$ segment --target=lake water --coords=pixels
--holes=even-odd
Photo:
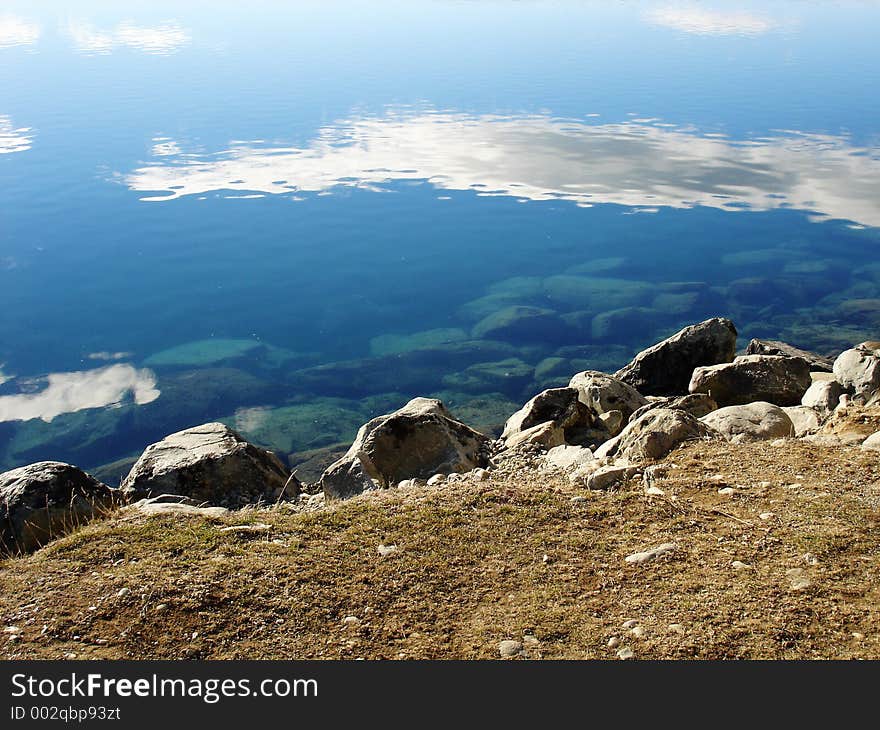
[[[49,458],[70,461],[113,481],[127,468],[119,463],[171,431],[219,419],[296,463],[350,440],[360,424],[416,395],[437,395],[468,423],[491,431],[526,398],[587,368],[615,371],[638,350],[689,323],[717,314],[733,317],[742,338],[775,337],[828,354],[880,333],[880,2],[607,2],[453,0],[169,3],[160,2],[4,3],[0,9],[0,469]]]

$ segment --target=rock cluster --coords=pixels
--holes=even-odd
[[[226,425],[211,422],[170,435],[145,449],[117,491],[67,463],[43,462],[0,473],[0,550],[25,553],[124,502],[132,502],[126,509],[134,515],[195,515],[216,518],[247,505],[288,502],[303,510],[322,509],[326,501],[349,498],[374,489],[437,488],[461,480],[480,482],[490,478],[493,466],[558,469],[591,489],[604,489],[640,473],[649,489],[653,470],[665,468],[651,465],[685,442],[697,439],[724,439],[735,442],[799,437],[834,444],[861,444],[865,450],[880,450],[880,342],[863,342],[831,361],[784,343],[752,340],[745,355],[735,356],[736,329],[730,319],[714,318],[690,326],[644,351],[613,375],[591,369],[573,374],[566,386],[540,391],[507,419],[501,438],[496,441],[455,419],[440,400],[416,397],[401,408],[361,425],[353,444],[310,485],[302,484],[274,454],[249,443]],[[518,309],[477,324],[479,331],[551,326],[547,312]],[[854,409],[864,409],[856,429],[847,415]]]

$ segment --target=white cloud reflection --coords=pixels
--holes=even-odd
[[[505,117],[439,113],[423,113],[347,120],[323,129],[306,148],[275,147],[260,143],[237,143],[228,151],[214,155],[180,154],[160,158],[122,178],[132,190],[148,193],[143,200],[160,201],[215,191],[290,194],[300,191],[324,193],[337,186],[353,186],[380,191],[393,180],[425,180],[443,190],[472,190],[481,195],[510,195],[522,200],[564,199],[583,205],[613,203],[648,210],[659,207],[690,208],[698,205],[726,209],[768,210],[787,206],[874,226],[880,226],[880,149],[855,147],[845,137],[791,132],[743,142],[658,123],[592,124],[543,116]]]
[[[703,35],[738,35],[753,36],[763,34],[773,29],[777,25],[774,21],[764,16],[742,11],[730,12],[705,9],[691,5],[673,5],[648,10],[643,17],[650,23],[684,32]]]
[[[36,43],[41,34],[41,29],[39,25],[16,16],[6,15],[0,16],[0,49],[23,45],[32,45]]]
[[[85,409],[118,405],[130,395],[136,404],[147,404],[160,396],[154,373],[147,369],[139,369],[127,364],[117,364],[106,367],[87,371],[50,374],[36,383],[45,387],[35,392],[26,392],[0,396],[0,421],[26,420],[38,418],[49,422],[59,415]],[[24,385],[34,385],[33,381]]]
[[[0,115],[0,154],[5,154],[25,151],[31,148],[32,136],[32,129],[25,127],[17,128],[13,126],[12,121],[8,116]]]
[[[173,21],[150,27],[136,25],[128,21],[122,22],[111,29],[100,29],[87,22],[74,20],[69,22],[66,30],[77,52],[89,55],[107,55],[119,48],[129,48],[153,55],[168,55],[177,52],[191,41],[189,32]]]

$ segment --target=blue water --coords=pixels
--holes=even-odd
[[[742,337],[776,337],[829,354],[880,334],[880,45],[880,5],[866,2],[694,2],[454,1],[334,2],[53,3],[5,2],[0,9],[0,469],[51,457],[92,469],[131,456],[168,432],[218,418],[297,463],[317,450],[344,444],[363,421],[420,393],[440,396],[465,420],[491,431],[521,400],[585,367],[614,371],[642,347],[689,323],[713,315],[732,316]],[[537,307],[543,319],[499,326],[512,307]]]

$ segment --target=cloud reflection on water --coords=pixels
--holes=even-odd
[[[190,42],[191,38],[189,32],[180,26],[177,22],[171,21],[155,26],[141,26],[128,21],[121,22],[111,29],[101,29],[85,21],[73,20],[68,23],[66,31],[73,43],[74,48],[77,52],[88,55],[107,55],[119,48],[129,48],[153,55],[167,55],[175,53]]]
[[[4,15],[0,17],[0,49],[8,48],[23,45],[32,45],[36,43],[41,34],[41,28],[37,24],[19,17],[10,15]]]
[[[647,11],[643,17],[648,23],[684,32],[702,35],[735,35],[754,36],[763,34],[776,28],[777,23],[768,17],[745,11],[724,11],[702,8],[693,4],[661,6]]]
[[[39,418],[48,423],[59,415],[85,409],[118,405],[130,396],[136,404],[146,404],[159,397],[160,392],[156,387],[156,378],[152,371],[125,364],[116,364],[107,367],[81,372],[53,373],[38,381],[29,381],[22,384],[44,386],[40,390],[0,396],[0,421],[27,420]],[[3,376],[8,381],[11,376]]]
[[[215,191],[291,194],[298,191],[324,193],[337,186],[353,186],[379,191],[394,180],[425,180],[442,190],[472,190],[481,195],[508,195],[523,200],[564,199],[583,205],[611,203],[640,208],[709,206],[715,208],[765,210],[790,207],[873,226],[880,226],[880,150],[855,146],[845,137],[792,131],[748,141],[735,141],[718,134],[704,135],[695,130],[646,120],[598,124],[539,115],[515,117],[445,113],[401,114],[346,120],[325,128],[304,148],[237,142],[228,151],[212,155],[167,152],[187,147],[181,142],[166,139],[159,158],[122,178],[132,190],[148,193],[143,200],[160,201]]]

